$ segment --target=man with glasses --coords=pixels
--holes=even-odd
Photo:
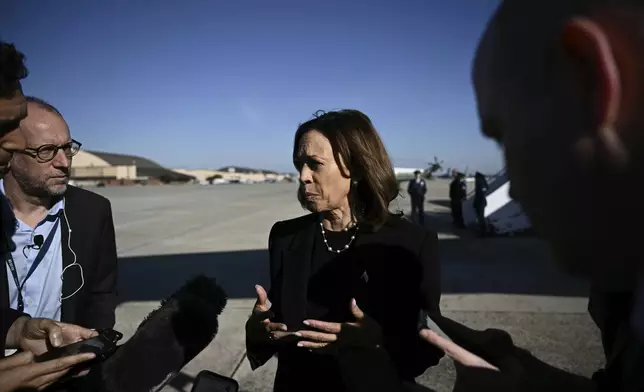
[[[23,390],[39,390],[51,384],[70,371],[71,367],[92,358],[86,354],[75,355],[39,363],[34,363],[34,356],[47,351],[51,345],[56,346],[67,344],[93,336],[95,332],[74,325],[59,323],[49,319],[32,318],[27,314],[8,307],[6,287],[0,290],[0,358],[4,355],[5,348],[22,349],[21,353],[0,359],[0,392]],[[22,93],[20,81],[28,75],[24,63],[24,56],[11,44],[0,42],[0,178],[2,177],[14,152],[25,147],[25,141],[22,133],[18,131],[20,121],[27,115],[27,103]],[[7,253],[15,248],[10,238],[15,229],[14,218],[4,196],[0,194],[0,254],[3,262]],[[5,269],[0,268],[0,282],[6,282]]]
[[[25,312],[35,317],[43,317],[96,329],[113,327],[115,321],[117,261],[114,229],[110,202],[102,196],[69,185],[72,157],[79,151],[81,144],[71,138],[68,126],[60,112],[50,104],[38,98],[26,97],[28,114],[20,124],[20,131],[25,139],[25,147],[15,151],[7,173],[0,182],[0,190],[9,201],[17,222],[17,228],[12,238],[16,246],[7,262],[7,280],[0,283],[8,286],[11,308]]]

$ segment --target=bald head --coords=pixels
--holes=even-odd
[[[639,0],[548,0],[544,1],[532,0],[504,0],[500,5],[488,23],[481,38],[474,58],[472,78],[478,94],[490,89],[490,84],[502,89],[518,89],[531,94],[547,92],[547,85],[543,85],[561,72],[562,58],[565,54],[562,41],[566,25],[574,18],[605,18],[609,15],[620,19],[621,28],[638,28],[644,14],[644,4]]]
[[[64,119],[64,118],[61,112],[54,106],[50,103],[41,98],[40,98],[33,96],[26,96],[25,99],[27,103],[36,105],[37,106],[45,110],[55,114]]]
[[[15,154],[11,161],[11,164],[7,179],[18,185],[24,194],[31,196],[45,199],[63,195],[67,188],[73,154],[67,152],[67,148],[71,149],[72,141],[68,126],[58,111],[46,102],[28,98],[28,115],[20,124],[21,132],[26,141],[27,148],[20,154]]]
[[[544,1],[534,0],[504,0],[500,5],[488,23],[478,45],[473,64],[473,81],[475,85],[492,81],[503,84],[505,88],[514,86],[518,88],[527,87],[537,89],[557,69],[559,62],[557,57],[562,54],[561,42],[565,27],[573,18],[597,18],[605,20],[609,18],[617,19],[619,24],[629,35],[636,34],[644,35],[640,27],[644,17],[644,3],[640,0],[548,0]]]
[[[520,201],[536,227],[568,262],[593,259],[594,255],[611,256],[602,251],[611,248],[625,249],[623,239],[589,242],[598,238],[609,239],[600,233],[608,226],[623,226],[625,217],[633,218],[633,213],[644,215],[644,207],[627,205],[620,198],[624,192],[632,192],[632,177],[641,175],[644,164],[644,112],[640,106],[644,99],[644,42],[639,27],[644,15],[644,2],[632,0],[568,0],[564,1],[506,0],[501,4],[486,27],[474,58],[472,74],[482,132],[503,145],[513,195]]]
[[[66,122],[60,113],[54,107],[47,104],[43,104],[44,101],[34,101],[32,97],[27,97],[28,116],[21,122],[21,129],[25,137],[30,148],[36,148],[43,144],[53,144],[57,145],[66,143],[70,138],[69,130]]]

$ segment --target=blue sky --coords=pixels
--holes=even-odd
[[[291,161],[292,137],[299,123],[308,120],[317,109],[356,108],[370,116],[381,134],[397,167],[423,166],[436,155],[448,166],[493,171],[501,168],[501,153],[495,144],[479,135],[469,70],[477,41],[498,0],[489,0],[311,1],[154,1],[6,0],[0,19],[0,38],[14,42],[27,56],[30,75],[24,84],[25,93],[46,99],[63,111],[74,136],[86,149],[142,155],[170,167],[207,168],[229,165],[244,165],[293,172]]]

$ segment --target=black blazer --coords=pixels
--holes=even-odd
[[[111,203],[104,197],[86,190],[70,186],[65,194],[66,212],[71,228],[71,247],[77,256],[77,261],[83,268],[85,284],[81,290],[69,299],[63,300],[61,318],[63,322],[74,323],[89,328],[112,328],[115,324],[115,310],[117,303],[116,287],[118,270],[117,253]],[[80,275],[75,273],[68,277],[67,273],[76,268],[72,267],[64,276],[63,285],[63,296],[69,295],[80,286]],[[62,224],[63,258],[63,268],[73,262],[73,254],[67,246],[69,235],[67,223],[64,219]]]
[[[423,198],[427,192],[427,188],[425,180],[423,179],[420,180],[420,183],[417,183],[415,179],[413,179],[409,181],[408,186],[408,193],[412,197],[419,198]]]
[[[393,214],[388,223],[377,231],[360,231],[354,247],[340,254],[330,263],[339,265],[350,263],[355,266],[354,271],[341,279],[349,279],[352,292],[340,301],[348,312],[350,297],[354,297],[363,311],[381,324],[385,337],[385,348],[401,378],[405,380],[411,380],[439,361],[443,353],[419,340],[418,331],[419,310],[423,309],[439,315],[440,287],[440,274],[437,235]],[[314,240],[319,227],[317,214],[311,214],[295,219],[276,223],[270,232],[269,243],[271,284],[269,294],[275,316],[274,321],[285,323],[292,330],[299,329],[306,317],[307,289],[310,282],[310,271]],[[278,353],[279,363],[275,383],[275,391],[301,390],[302,385],[311,385],[312,380],[298,380],[299,368],[308,366],[300,355],[304,350],[297,348],[294,343],[277,346],[270,344],[257,345],[247,341],[247,354],[253,369],[258,368],[274,355]],[[361,373],[352,367],[359,366],[366,370],[379,354],[367,352],[340,354],[338,361],[343,379]],[[365,270],[369,278],[367,283],[360,278]],[[336,295],[337,288],[329,287],[330,294]]]
[[[92,192],[71,186],[69,186],[65,194],[65,212],[67,219],[61,215],[63,269],[74,262],[74,256],[68,245],[71,225],[71,248],[76,255],[76,262],[82,266],[84,280],[84,284],[80,291],[69,298],[62,301],[61,321],[80,325],[89,328],[113,328],[115,321],[117,266],[117,256],[113,220],[110,201],[105,198]],[[63,296],[68,296],[81,286],[81,277],[79,267],[72,267],[64,272],[63,283]],[[4,309],[9,309],[8,279],[4,265],[0,277],[0,305]],[[18,315],[8,310],[3,310],[3,324],[8,323]]]

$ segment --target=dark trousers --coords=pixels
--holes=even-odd
[[[424,226],[424,197],[411,197],[411,214],[412,220],[414,220],[420,224]]]
[[[591,289],[588,308],[591,317],[600,330],[602,343],[606,357],[606,363],[605,368],[595,373],[592,378],[599,384],[598,390],[602,392],[607,391],[632,392],[644,390],[644,378],[641,371],[644,365],[644,343],[633,328],[632,321],[635,298],[632,291],[614,292],[605,291],[593,285]]]
[[[477,221],[479,230],[479,235],[484,236],[488,234],[488,230],[487,221],[485,217],[485,205],[475,205],[474,207]]]
[[[460,228],[464,228],[465,226],[463,214],[462,203],[462,201],[458,200],[451,200],[451,212],[453,220],[453,224],[458,227]]]

